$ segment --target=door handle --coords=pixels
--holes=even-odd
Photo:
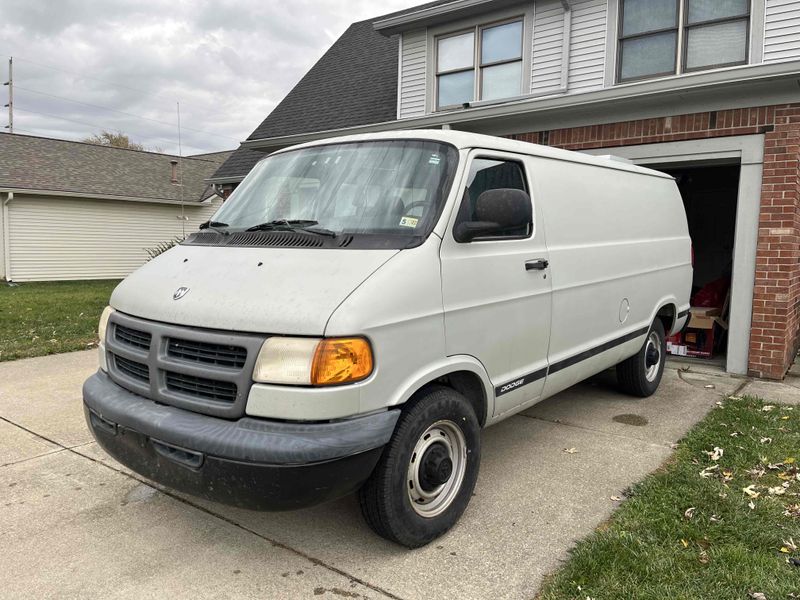
[[[527,271],[536,270],[546,270],[549,266],[549,261],[544,259],[537,259],[528,261],[524,264]]]

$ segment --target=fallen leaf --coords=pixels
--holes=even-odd
[[[784,546],[782,547],[781,547],[779,551],[782,553],[789,554],[791,553],[791,551],[788,547]]]
[[[763,444],[768,444],[772,443],[773,439],[769,437],[764,437],[760,439],[760,443]]]
[[[707,384],[709,385],[704,385],[705,389],[715,389],[715,385],[711,384]]]
[[[693,507],[689,507],[684,513],[684,517],[688,520],[692,519],[697,508]]]
[[[751,498],[755,499],[759,497],[761,492],[757,492],[754,485],[751,485],[744,488],[742,490],[745,494]]]
[[[748,504],[749,508],[752,510],[753,510],[757,507],[756,506],[753,501],[750,501]]]
[[[781,420],[789,420],[790,418],[790,416],[783,416],[782,415]]]
[[[719,469],[719,465],[717,464],[711,466],[704,469],[699,473],[702,478],[710,478],[714,476]]]
[[[722,521],[722,518],[717,515],[711,515],[710,519],[710,522],[714,522],[714,523]]]
[[[681,542],[684,547],[684,548],[688,548],[689,544],[690,543],[686,540],[684,539],[680,539]]]
[[[786,509],[782,515],[789,517],[800,518],[800,504],[794,504],[786,507]]]
[[[797,460],[793,457],[788,457],[782,462],[785,464],[794,464],[796,461]]]
[[[757,467],[746,471],[747,475],[748,474],[754,479],[758,479],[762,477],[766,472],[763,468]]]
[[[724,482],[730,482],[733,478],[733,471],[729,470],[723,470],[722,473]]]
[[[612,501],[617,502],[622,500],[623,499],[617,496],[611,496],[610,499]]]
[[[782,540],[784,546],[788,548],[789,550],[793,552],[798,550],[798,545],[794,542],[793,538],[789,538],[789,540]]]
[[[718,447],[714,447],[713,451],[703,451],[711,460],[716,462],[720,460],[724,454],[724,449]]]
[[[733,396],[733,395],[728,397],[729,400],[733,400],[737,401],[742,399],[742,397],[740,396]]]
[[[698,559],[701,564],[708,564],[710,560],[708,553],[704,550],[700,552],[699,557]]]
[[[784,495],[786,490],[782,487],[780,486],[778,487],[773,487],[768,489],[768,493],[771,495]]]
[[[761,408],[762,412],[769,412],[775,409],[776,407],[773,405],[766,405]]]
[[[764,593],[758,592],[751,592],[750,591],[749,596],[752,600],[767,600],[767,598]]]
[[[566,448],[562,450],[564,451],[562,452],[569,454],[575,454],[578,452],[576,448]]]

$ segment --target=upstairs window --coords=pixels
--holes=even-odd
[[[746,63],[748,47],[750,12],[750,0],[622,0],[621,4],[618,69],[618,81],[621,82]]]
[[[522,71],[523,23],[521,19],[485,26],[479,26],[469,30],[436,38],[436,109],[458,107],[477,100],[493,100],[516,96],[522,94]]]

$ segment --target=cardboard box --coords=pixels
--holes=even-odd
[[[712,330],[716,321],[715,317],[719,316],[721,312],[721,308],[697,307],[692,307],[690,310],[691,315],[688,327],[694,329]]]

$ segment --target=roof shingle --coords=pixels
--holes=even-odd
[[[214,153],[197,157],[183,157],[180,161],[183,172],[183,195],[179,185],[171,183],[172,168],[171,161],[180,159],[172,155],[116,148],[63,140],[14,134],[0,134],[0,188],[69,192],[88,195],[129,197],[142,199],[200,201],[209,196],[206,180],[229,157],[230,152]]]

